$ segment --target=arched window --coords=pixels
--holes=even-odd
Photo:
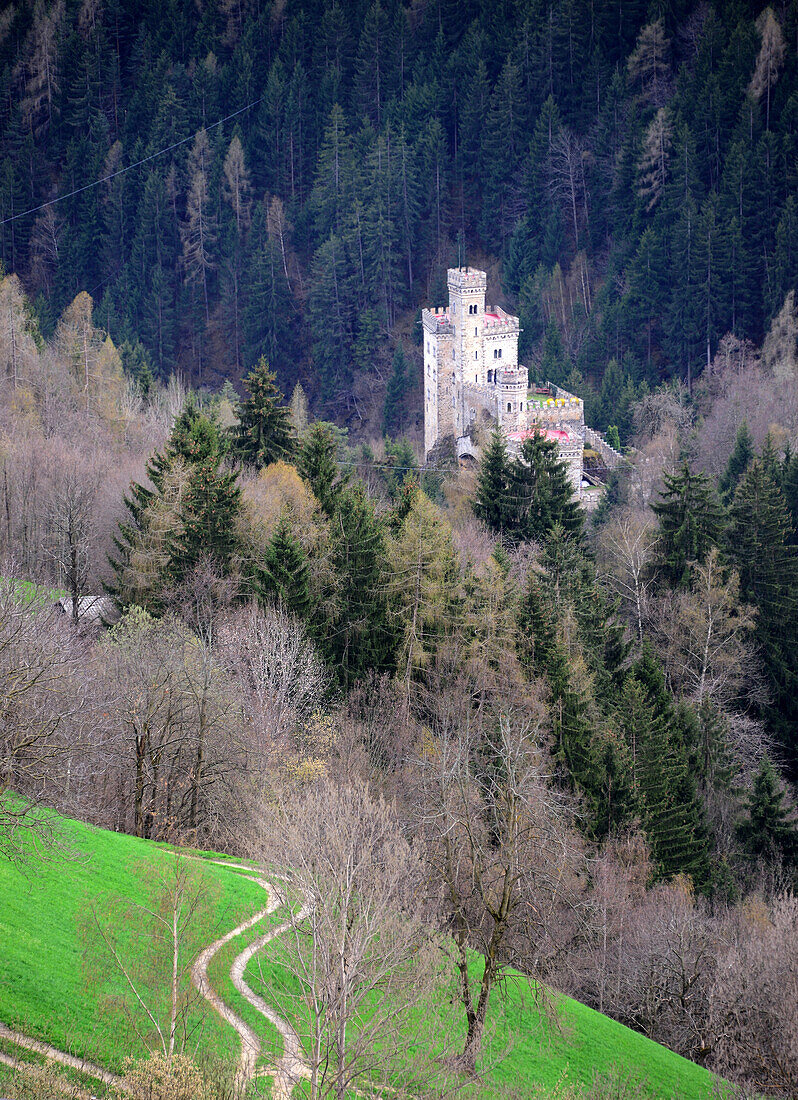
[[[508,402],[507,405],[507,411],[508,413],[512,411],[512,406],[510,402]]]

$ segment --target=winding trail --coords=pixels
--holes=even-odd
[[[120,1084],[121,1078],[100,1067],[84,1059],[69,1054],[41,1041],[31,1038],[0,1023],[0,1037],[24,1049],[28,1049],[66,1066],[76,1069],[109,1085]],[[15,1059],[5,1056],[1,1059],[5,1064],[12,1065],[17,1064]]]
[[[283,1053],[273,1064],[262,1070],[257,1070],[257,1061],[262,1049],[260,1040],[252,1028],[231,1009],[212,988],[207,972],[211,960],[225,945],[277,910],[285,901],[284,894],[260,876],[243,875],[247,879],[260,885],[269,894],[267,906],[205,948],[192,966],[192,978],[196,987],[218,1014],[230,1024],[240,1036],[242,1047],[235,1079],[236,1094],[243,1097],[249,1084],[256,1076],[269,1075],[273,1077],[272,1100],[290,1100],[293,1087],[301,1079],[309,1079],[310,1072],[302,1053],[298,1035],[291,1025],[274,1011],[263,999],[252,991],[244,979],[244,972],[251,958],[271,941],[284,933],[307,916],[309,911],[304,907],[293,919],[270,930],[257,938],[235,957],[229,975],[237,990],[251,1005],[276,1027],[283,1040]],[[241,865],[222,861],[208,860],[213,863],[242,870]]]

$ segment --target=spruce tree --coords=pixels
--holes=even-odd
[[[505,439],[498,426],[493,432],[488,446],[485,450],[480,463],[476,495],[473,506],[474,514],[485,523],[491,531],[501,535],[515,526],[513,511],[510,495],[510,468]]]
[[[243,461],[259,469],[275,461],[289,457],[293,454],[295,447],[295,437],[291,422],[289,409],[282,404],[283,397],[275,383],[275,374],[270,370],[266,357],[261,357],[258,363],[242,382],[248,396],[241,401],[239,408],[239,424],[233,431],[233,453]]]
[[[798,628],[795,611],[798,594],[798,551],[791,541],[792,528],[785,498],[778,484],[773,462],[758,458],[751,463],[739,484],[730,509],[730,523],[728,533],[728,553],[740,576],[740,593],[742,598],[754,603],[758,610],[755,634],[773,695],[767,714],[771,727],[783,743],[792,773],[798,774]]]
[[[181,523],[179,531],[171,542],[169,571],[173,582],[180,583],[200,562],[208,562],[221,576],[228,576],[234,571],[234,560],[238,551],[236,521],[240,507],[241,490],[237,483],[237,473],[220,468],[221,453],[217,451],[214,455],[199,461],[189,468],[189,479],[181,504],[180,515]]]
[[[718,489],[722,499],[727,500],[733,496],[739,482],[754,457],[754,451],[753,440],[745,420],[739,426],[734,447],[725,470],[718,482]]]
[[[325,422],[318,421],[311,426],[304,436],[298,452],[296,464],[300,474],[309,485],[325,513],[329,516],[333,514],[339,496],[349,476],[342,476],[337,462],[338,440],[335,433],[335,426]]]
[[[660,501],[651,506],[659,521],[659,566],[662,576],[670,586],[686,588],[691,584],[693,564],[702,562],[710,548],[718,543],[722,530],[722,513],[707,475],[693,473],[685,461],[678,473],[666,475]]]
[[[663,874],[687,873],[699,887],[707,885],[710,877],[707,837],[699,801],[690,775],[673,705],[664,683],[664,677],[651,651],[646,648],[626,679],[616,710],[616,720],[625,737],[631,758],[633,778],[644,829],[651,845],[653,856]]]
[[[761,859],[771,863],[777,860],[782,860],[787,863],[794,863],[798,857],[798,824],[784,803],[785,794],[773,765],[765,758],[756,776],[747,800],[747,815],[737,826],[737,834],[748,854],[754,859]]]
[[[267,546],[263,563],[258,575],[258,589],[260,598],[267,602],[276,602],[301,619],[308,619],[312,609],[312,603],[307,556],[293,533],[289,516],[283,513]]]
[[[113,538],[116,554],[108,557],[114,578],[104,587],[122,609],[128,606],[138,586],[131,585],[131,564],[149,535],[155,511],[164,501],[168,481],[178,467],[190,467],[195,463],[221,457],[223,445],[215,424],[198,411],[195,400],[191,397],[175,420],[165,449],[152,455],[146,464],[146,475],[154,488],[135,482],[123,499],[129,518],[120,522],[117,533]],[[176,532],[179,521],[179,508],[174,508],[174,492],[170,490],[170,508],[175,526],[174,533],[164,532],[167,539]],[[148,608],[158,611],[157,601]],[[161,514],[158,521],[162,523],[165,517]],[[168,564],[168,551],[164,550],[166,560]]]
[[[545,539],[558,524],[568,536],[577,537],[582,533],[583,515],[576,498],[565,461],[560,459],[557,442],[547,439],[540,431],[522,443],[521,456],[510,463],[509,486],[513,507],[511,534],[520,539]]]
[[[403,429],[406,413],[406,395],[410,388],[410,381],[407,363],[401,343],[398,343],[393,358],[391,374],[387,384],[384,407],[384,423],[385,431],[389,433]]]
[[[335,580],[330,602],[330,613],[320,644],[342,687],[347,689],[370,673],[392,670],[395,661],[396,639],[391,624],[385,570],[386,553],[383,525],[360,482],[342,491],[336,507],[332,528],[331,559]]]

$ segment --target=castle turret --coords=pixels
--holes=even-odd
[[[528,374],[527,367],[519,366],[497,369],[494,374],[496,388],[497,410],[497,421],[506,433],[517,431],[526,426],[528,414],[527,409]]]
[[[457,363],[462,375],[458,381],[485,385],[486,380],[482,338],[484,321],[487,278],[485,272],[469,268],[448,269],[449,312],[453,330],[453,344]]]

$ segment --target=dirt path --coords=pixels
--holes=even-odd
[[[121,1079],[108,1071],[84,1059],[71,1055],[43,1042],[26,1036],[0,1023],[0,1037],[24,1049],[28,1049],[66,1066],[76,1069],[105,1083],[111,1085],[120,1083]],[[15,1060],[4,1057],[3,1061],[7,1064],[13,1064]]]
[[[269,900],[266,907],[204,949],[192,966],[192,978],[198,990],[218,1013],[235,1029],[241,1038],[242,1048],[235,1079],[235,1087],[239,1096],[243,1096],[249,1083],[259,1073],[273,1076],[272,1100],[290,1100],[292,1089],[299,1080],[311,1076],[301,1052],[300,1042],[295,1030],[262,999],[251,990],[244,979],[244,971],[251,958],[272,940],[285,932],[297,921],[304,919],[308,912],[303,909],[294,919],[268,931],[248,945],[233,961],[230,974],[235,987],[248,1002],[277,1028],[283,1040],[283,1053],[274,1064],[261,1071],[257,1071],[257,1061],[262,1049],[261,1042],[253,1029],[222,1001],[210,984],[207,972],[210,962],[222,947],[272,913],[285,902],[281,892],[263,878],[246,875],[245,877],[263,887],[267,892]],[[240,870],[240,865],[208,860],[223,866],[233,866]]]
[[[252,957],[274,939],[283,934],[308,915],[308,910],[303,908],[293,920],[284,923],[258,938],[236,957],[231,970],[231,979],[238,990],[247,1001],[277,1028],[283,1040],[283,1055],[266,1071],[273,1077],[272,1100],[290,1100],[292,1090],[299,1080],[310,1078],[310,1071],[301,1050],[299,1037],[291,1025],[274,1011],[264,1000],[250,989],[244,978],[245,969]],[[276,890],[271,896],[279,899],[279,904],[284,900]]]

